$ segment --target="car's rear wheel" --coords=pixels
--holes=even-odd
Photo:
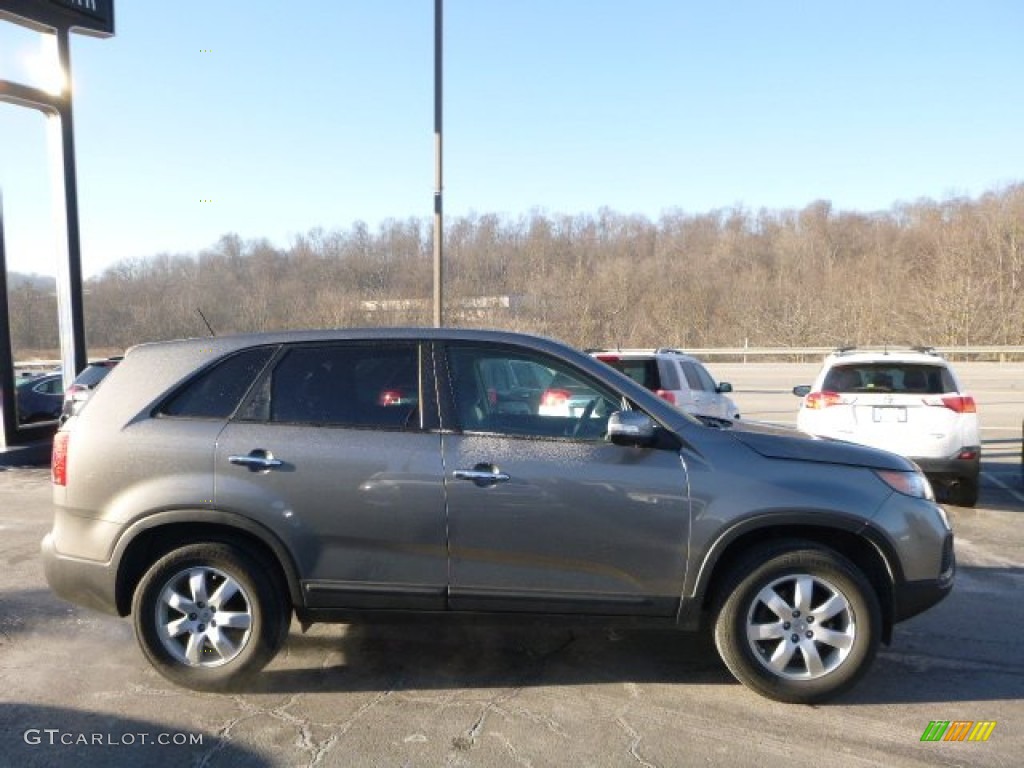
[[[270,567],[235,546],[217,541],[186,546],[172,551],[157,561],[142,577],[133,597],[133,617],[136,635],[142,651],[157,671],[176,684],[199,690],[220,690],[236,685],[260,670],[273,658],[286,637],[290,619],[283,592]]]
[[[789,703],[816,703],[836,696],[852,687],[868,669],[877,651],[881,633],[881,612],[877,595],[860,570],[836,552],[808,542],[795,542],[758,550],[735,567],[720,592],[714,633],[716,645],[725,664],[739,681],[768,698]]]

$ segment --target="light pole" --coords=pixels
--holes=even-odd
[[[434,37],[434,125],[435,159],[434,219],[433,242],[433,322],[436,327],[443,327],[443,206],[442,202],[443,186],[442,143],[443,28],[443,0],[435,0]]]

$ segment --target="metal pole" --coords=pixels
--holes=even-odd
[[[58,274],[57,289],[60,307],[59,330],[65,388],[71,384],[76,376],[86,365],[86,352],[81,263],[80,231],[78,214],[76,169],[73,130],[70,49],[70,33],[66,27],[56,31],[60,69],[66,83],[58,107],[58,116],[49,116],[47,120],[59,122],[64,198],[63,202],[67,236],[66,258],[58,258]]]
[[[60,117],[60,141],[63,152],[63,178],[65,182],[65,209],[68,213],[68,302],[71,312],[71,327],[60,329],[61,353],[65,367],[62,372],[68,387],[86,366],[85,335],[85,313],[82,297],[82,244],[78,218],[78,179],[75,173],[75,126],[72,116],[71,51],[71,35],[68,29],[59,29],[57,33],[57,52],[60,57],[60,71],[67,79]]]
[[[14,444],[17,438],[17,420],[14,364],[9,321],[9,314],[2,190],[0,190],[0,325],[0,389],[0,449],[6,448],[8,444]]]
[[[442,114],[443,54],[443,0],[435,0],[434,57],[434,123],[435,157],[434,222],[433,243],[433,322],[436,327],[443,327],[443,215],[442,192],[443,188],[442,141]]]

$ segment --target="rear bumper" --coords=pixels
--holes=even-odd
[[[963,459],[955,457],[947,458],[936,458],[910,457],[921,469],[926,475],[976,479],[980,472],[980,448],[976,448],[973,458]]]
[[[107,563],[68,557],[57,552],[52,533],[48,533],[41,542],[41,555],[46,580],[53,591],[62,599],[112,615],[120,615],[116,607],[115,594],[115,578],[114,569]]]

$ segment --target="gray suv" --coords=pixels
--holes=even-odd
[[[116,615],[131,615],[141,650],[158,671],[176,684],[207,691],[234,687],[268,663],[286,639],[293,614],[301,622],[374,620],[400,612],[438,618],[515,616],[543,620],[627,622],[687,630],[710,626],[723,661],[738,679],[764,696],[787,702],[818,702],[848,689],[866,670],[895,623],[926,609],[946,596],[954,581],[953,537],[946,517],[916,465],[894,454],[751,423],[693,418],[593,357],[554,341],[506,332],[416,328],[294,332],[169,342],[135,347],[55,439],[53,463],[55,521],[42,546],[47,580],[62,598]],[[493,370],[526,370],[511,398],[494,385]],[[578,408],[550,408],[554,387],[588,397]]]

